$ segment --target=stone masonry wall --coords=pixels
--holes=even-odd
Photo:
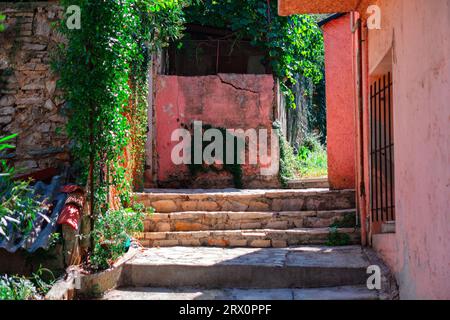
[[[54,3],[37,2],[29,3],[9,3],[0,3],[0,12],[6,15],[5,31],[0,33],[0,136],[12,133],[20,134],[12,143],[16,145],[16,149],[7,155],[0,155],[4,158],[8,158],[16,167],[23,168],[25,172],[31,172],[53,167],[61,168],[69,161],[68,140],[65,134],[65,126],[66,120],[62,113],[64,102],[60,91],[56,89],[57,76],[52,73],[50,66],[53,52],[57,45],[63,41],[60,35],[52,27],[52,23],[62,18],[62,9]]]

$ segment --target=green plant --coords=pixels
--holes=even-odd
[[[181,34],[184,23],[181,0],[113,0],[105,1],[61,0],[64,9],[72,5],[78,5],[81,9],[81,30],[68,30],[62,20],[58,27],[67,39],[67,45],[60,45],[60,52],[54,62],[54,68],[60,75],[59,87],[63,90],[67,104],[66,112],[68,117],[67,132],[73,143],[72,154],[77,162],[76,166],[80,169],[80,183],[88,186],[92,225],[101,229],[109,214],[115,214],[109,210],[110,200],[108,196],[112,187],[116,190],[122,206],[128,206],[135,176],[143,176],[147,119],[148,73],[151,54]],[[95,242],[94,263],[98,266],[107,267],[108,254],[102,255]],[[96,231],[93,239],[101,240],[100,234]],[[97,215],[101,223],[95,222]]]
[[[279,123],[275,121],[273,127],[277,134],[279,138],[280,157],[279,170],[279,175],[280,181],[283,187],[287,187],[287,182],[291,179],[295,178],[298,169],[297,165],[298,163],[296,159],[292,148],[281,131],[281,127]]]
[[[0,300],[26,300],[35,299],[46,294],[55,282],[55,278],[53,274],[50,270],[44,268],[40,268],[28,278],[21,276],[0,275]],[[47,273],[47,277],[43,275]]]
[[[33,273],[31,278],[30,279],[30,280],[34,285],[36,289],[39,294],[44,295],[48,292],[56,281],[56,279],[52,271],[48,269],[41,266],[37,271]]]
[[[331,227],[328,235],[326,245],[329,246],[344,246],[350,244],[351,240],[349,235],[346,233],[340,233],[337,227]]]
[[[351,228],[356,226],[355,216],[354,215],[349,213],[350,214],[345,214],[343,218],[338,220],[337,220],[330,225],[331,228]]]
[[[39,214],[44,218],[49,219],[44,215],[40,214],[42,203],[35,198],[34,191],[30,186],[30,181],[20,181],[14,179],[16,171],[14,167],[10,167],[4,159],[0,159],[0,239],[4,238],[9,239],[11,235],[9,233],[11,223],[13,227],[12,231],[19,231],[23,237],[27,235],[33,230],[33,222]],[[0,138],[0,152],[16,147],[6,143],[17,136],[16,134]]]
[[[37,290],[33,283],[29,280],[23,277],[3,275],[4,276],[0,276],[0,300],[26,300],[35,298],[37,294]]]
[[[4,31],[5,29],[5,27],[2,22],[5,21],[6,17],[5,15],[0,13],[0,32]]]
[[[232,30],[236,39],[249,38],[252,45],[264,48],[267,54],[265,63],[269,63],[274,73],[281,80],[281,88],[287,99],[287,105],[294,108],[296,107],[294,94],[292,88],[297,82],[297,75],[301,74],[317,83],[322,77],[322,71],[324,51],[323,44],[323,35],[314,18],[308,15],[295,15],[287,17],[277,15],[278,1],[247,0],[237,1],[195,0],[186,10],[186,19],[189,23],[193,23],[220,28],[228,28]]]
[[[297,166],[298,170],[297,175],[302,178],[325,177],[328,173],[328,167],[327,152],[325,146],[321,145],[320,138],[318,135],[310,134],[304,138],[303,144],[300,147],[298,151],[297,160]]]
[[[93,234],[95,246],[90,257],[90,261],[93,268],[99,270],[105,269],[112,265],[123,253],[127,251],[132,235],[136,232],[143,232],[143,221],[145,217],[145,213],[141,211],[135,211],[131,208],[118,210],[108,211],[98,216]]]

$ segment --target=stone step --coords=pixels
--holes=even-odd
[[[312,178],[310,179],[305,179],[289,180],[287,183],[288,188],[291,189],[298,189],[319,188],[329,188],[329,185],[328,178]]]
[[[148,189],[143,193],[135,193],[135,200],[147,207],[153,207],[159,213],[165,213],[191,211],[234,211],[238,212],[247,211],[253,212],[258,211],[270,212],[271,211],[313,211],[336,210],[351,209],[355,208],[355,190],[347,190],[309,189],[280,189],[248,190],[226,189],[216,190],[184,189]]]
[[[163,213],[156,213],[147,218],[144,223],[145,228],[145,232],[189,231],[214,230],[266,229],[279,229],[283,230],[295,228],[313,228],[328,227],[335,222],[345,220],[350,222],[355,219],[356,210],[352,209],[346,210],[314,211],[263,212],[235,212],[231,211],[227,212],[189,211],[185,212]]]
[[[193,248],[186,247],[154,248],[143,250],[133,259],[125,264],[122,273],[120,287],[163,287],[168,288],[191,287],[208,289],[217,288],[262,288],[266,289],[279,288],[312,288],[363,285],[368,281],[366,271],[370,263],[360,246],[332,247],[324,247],[304,246],[306,247],[274,248],[257,249],[253,248],[209,248],[205,247]]]
[[[357,286],[350,286],[315,288],[305,288],[301,289],[295,288],[263,289],[248,289],[236,288],[214,289],[184,288],[163,288],[141,287],[128,287],[115,289],[108,292],[101,298],[104,300],[252,300],[257,301],[280,300],[378,300],[379,296],[377,290],[369,290],[366,285],[361,285]]]
[[[218,230],[196,231],[145,232],[136,235],[143,247],[158,247],[187,246],[198,247],[202,246],[221,247],[255,247],[259,248],[276,247],[281,247],[311,244],[318,245],[327,244],[330,233],[330,228],[296,228],[287,230],[265,229],[241,230]],[[348,235],[348,244],[360,244],[360,231],[356,228],[338,228],[338,233],[344,234]]]

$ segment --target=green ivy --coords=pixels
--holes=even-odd
[[[90,259],[91,264],[93,268],[102,270],[106,269],[114,263],[123,253],[127,251],[130,244],[131,236],[136,232],[142,232],[144,229],[143,221],[146,215],[143,211],[136,211],[131,208],[109,211],[98,216],[94,233],[93,232],[95,246],[94,247]]]
[[[294,94],[292,90],[293,85],[297,82],[296,77],[299,74],[311,79],[316,83],[320,81],[323,76],[322,70],[324,50],[322,33],[314,18],[308,15],[295,15],[287,17],[277,16],[278,1],[256,0],[226,0],[222,1],[210,0],[195,0],[193,4],[186,9],[186,19],[189,23],[193,23],[220,28],[230,28],[234,33],[236,39],[250,38],[252,45],[264,48],[267,53],[267,61],[271,66],[275,75],[280,79],[281,89],[287,99],[287,105],[293,108],[296,107]]]
[[[6,18],[6,16],[5,15],[0,13],[0,32],[4,31],[5,29],[5,27],[2,22],[4,22]]]
[[[65,45],[61,45],[59,58],[55,63],[55,69],[60,76],[59,85],[63,90],[67,102],[65,112],[68,117],[67,131],[73,142],[72,153],[81,171],[80,176],[81,183],[88,183],[89,190],[93,193],[92,204],[92,213],[99,215],[108,212],[109,195],[109,187],[113,186],[118,192],[122,205],[129,203],[133,182],[124,157],[124,150],[133,142],[132,158],[137,157],[142,168],[147,121],[147,96],[148,92],[147,79],[151,53],[179,35],[183,28],[182,2],[178,0],[103,0],[99,1],[79,0],[60,0],[65,11],[68,6],[77,5],[81,8],[81,30],[68,30],[62,20],[59,28],[68,41]],[[135,107],[127,118],[130,104]]]
[[[327,240],[325,244],[328,246],[345,246],[350,244],[351,242],[351,238],[348,233],[343,233],[339,232],[338,228],[334,227],[330,227],[332,228],[329,228],[329,233],[327,237]]]
[[[294,155],[293,150],[282,132],[281,128],[281,124],[277,121],[273,125],[273,129],[274,129],[279,138],[280,157],[279,164],[279,177],[282,187],[286,188],[288,185],[288,181],[294,178],[298,168],[296,166],[297,162]]]

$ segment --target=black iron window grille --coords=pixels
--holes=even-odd
[[[371,190],[370,194],[371,208],[371,216],[372,222],[378,222],[395,221],[395,205],[394,182],[394,140],[393,123],[392,78],[390,73],[381,77],[370,86],[370,155]]]

